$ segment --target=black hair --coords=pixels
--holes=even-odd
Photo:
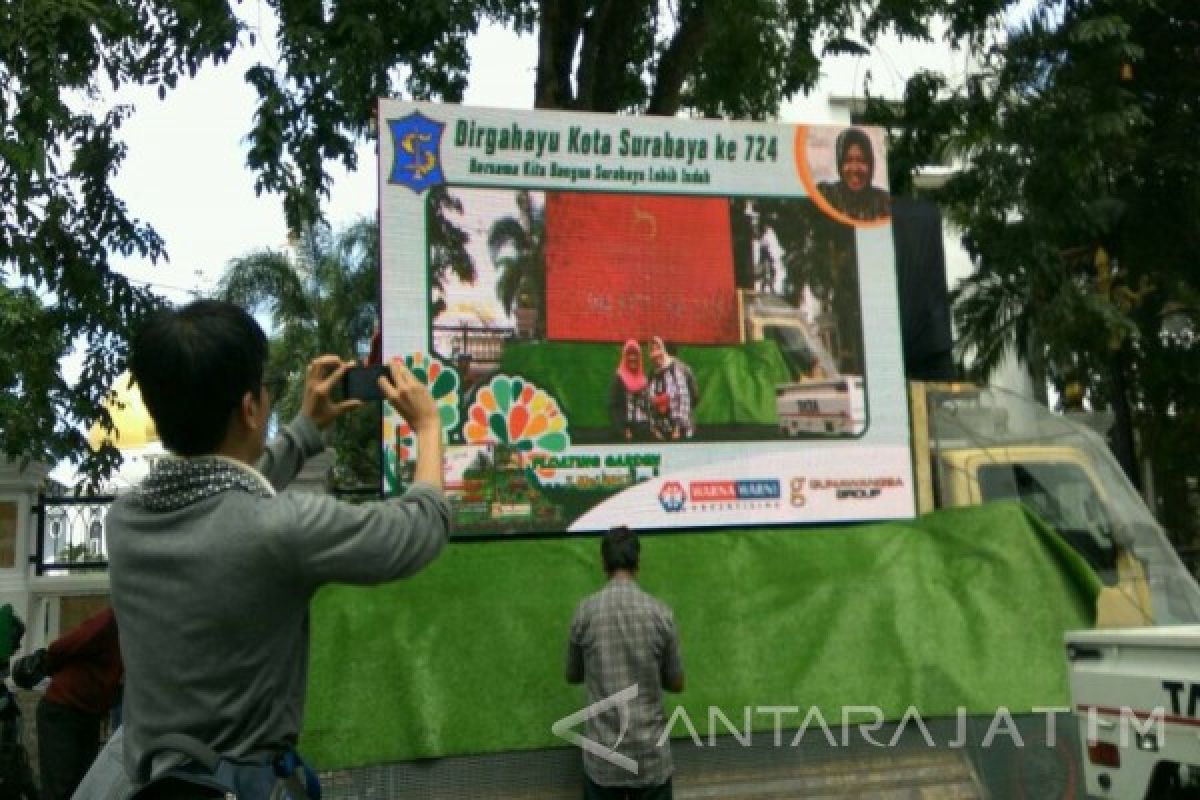
[[[261,392],[268,345],[264,332],[252,316],[234,304],[211,300],[198,300],[180,309],[161,311],[149,319],[133,337],[129,368],[166,449],[185,457],[215,452],[226,434],[233,412],[239,407],[246,392]]]
[[[604,536],[601,546],[601,552],[605,571],[610,574],[618,570],[636,571],[639,567],[640,555],[640,544],[637,534],[626,526],[620,526],[612,529]]]

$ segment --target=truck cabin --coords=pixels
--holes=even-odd
[[[808,346],[804,337],[800,330],[794,326],[771,324],[764,324],[761,329],[762,340],[774,342],[778,347],[793,381],[801,381],[811,378],[819,378],[823,377],[816,357]]]
[[[1106,585],[1115,585],[1117,581],[1117,548],[1113,535],[1113,525],[1089,477],[1078,465],[1066,462],[986,463],[978,468],[977,477],[981,499],[984,503],[999,500],[1018,500],[1030,508],[1044,521],[1058,532],[1066,542],[1084,558]]]

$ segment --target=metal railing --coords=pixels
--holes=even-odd
[[[58,496],[40,495],[32,511],[36,517],[35,538],[29,561],[34,566],[36,575],[63,575],[102,571],[108,569],[107,536],[107,513],[116,495]],[[349,502],[367,502],[381,498],[381,491],[375,487],[336,488],[332,493],[339,499]]]
[[[435,340],[448,341],[453,343],[449,350],[454,353],[469,355],[472,362],[478,364],[498,364],[505,344],[514,338],[516,331],[509,327],[487,327],[465,324],[434,324],[433,329]]]
[[[108,565],[106,533],[106,521],[108,510],[116,496],[52,496],[40,495],[38,504],[33,510],[37,517],[36,538],[30,559],[37,575],[69,574],[76,571],[92,571],[106,569]]]

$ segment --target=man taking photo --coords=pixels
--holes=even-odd
[[[394,362],[378,383],[387,401],[409,422],[419,440],[414,483],[404,496],[390,501],[352,505],[322,495],[282,492],[308,458],[323,450],[321,430],[362,403],[357,400],[334,401],[330,395],[350,363],[328,354],[308,364],[301,412],[269,446],[265,441],[272,400],[262,382],[268,343],[256,320],[239,307],[217,301],[199,301],[152,318],[132,341],[131,371],[170,457],[162,459],[140,485],[114,502],[107,519],[111,585],[126,670],[123,740],[125,773],[139,786],[160,778],[139,797],[207,797],[213,775],[235,783],[237,796],[251,800],[286,776],[296,798],[316,790],[298,788],[295,747],[303,719],[309,637],[309,601],[327,583],[375,584],[410,576],[437,557],[448,538],[451,514],[442,492],[441,426],[432,396],[405,367]],[[215,755],[222,765],[216,772],[206,761]]]

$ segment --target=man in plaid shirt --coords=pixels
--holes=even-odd
[[[685,683],[678,636],[671,608],[642,590],[636,582],[640,556],[638,535],[626,527],[618,527],[604,536],[601,549],[604,567],[610,579],[604,588],[580,602],[571,624],[565,677],[571,683],[586,683],[589,705],[636,686],[636,693],[625,707],[614,707],[587,719],[587,738],[636,764],[636,771],[585,750],[585,800],[671,800],[673,767],[662,699],[663,691],[682,692]]]

